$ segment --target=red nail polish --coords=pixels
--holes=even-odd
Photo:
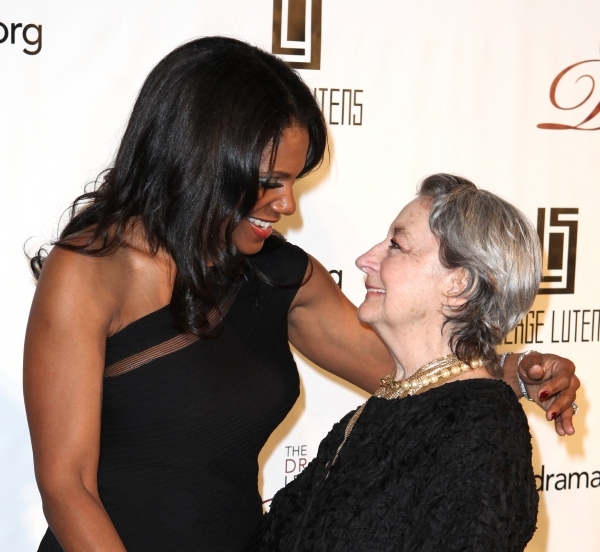
[[[551,415],[551,420],[553,420],[557,417],[557,413],[556,412],[552,412]]]
[[[548,395],[548,392],[544,390],[545,391],[541,391],[539,395],[540,400],[543,400],[547,399]]]

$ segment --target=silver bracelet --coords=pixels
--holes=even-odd
[[[532,350],[528,350],[520,355],[517,364],[517,379],[520,390],[524,398],[525,398],[529,401],[534,401],[529,395],[525,386],[525,385],[520,376],[519,373],[520,364],[523,358],[530,353],[536,352]]]
[[[533,401],[533,400],[529,395],[526,388],[524,383],[520,377],[520,376],[517,372],[517,379],[519,387],[520,390],[523,396],[524,397],[529,401]]]
[[[529,395],[525,386],[517,370],[517,380],[519,388],[523,396],[529,401],[534,401]],[[499,363],[501,368],[504,369],[505,362],[510,352],[506,352],[500,356]],[[520,365],[520,363],[523,357],[531,351],[527,351],[527,352],[520,355],[518,362],[518,368]]]

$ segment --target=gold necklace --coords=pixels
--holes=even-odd
[[[468,364],[461,361],[453,353],[444,357],[434,360],[418,369],[413,375],[402,381],[394,381],[394,375],[389,375],[381,379],[381,387],[373,394],[375,396],[388,399],[403,398],[422,393],[429,389],[437,387],[460,375],[483,365],[482,360],[475,360]]]
[[[474,360],[469,364],[460,361],[453,353],[444,357],[436,359],[418,369],[414,374],[402,381],[396,381],[393,373],[381,379],[381,386],[372,396],[388,399],[401,399],[409,396],[420,394],[428,390],[439,386],[470,370],[483,366],[483,362],[478,359]],[[340,452],[368,401],[358,408],[348,423],[344,435],[344,439],[338,448],[331,464],[332,466],[337,459]]]

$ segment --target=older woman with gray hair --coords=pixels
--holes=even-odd
[[[268,516],[264,550],[293,551],[422,551],[460,550],[511,551],[523,550],[535,531],[538,499],[532,469],[530,436],[526,417],[511,388],[500,380],[501,368],[495,348],[533,304],[541,278],[541,256],[537,233],[525,216],[511,204],[459,177],[439,173],[423,180],[415,200],[406,205],[392,224],[385,240],[357,259],[357,265],[366,275],[367,296],[357,312],[361,321],[372,326],[387,345],[395,360],[397,372],[383,379],[380,389],[362,406],[337,423],[319,447],[318,454],[300,476],[275,495]]]

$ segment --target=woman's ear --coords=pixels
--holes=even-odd
[[[469,273],[463,268],[459,268],[449,271],[446,280],[446,289],[445,294],[447,307],[456,308],[462,306],[469,298],[463,295],[469,284]]]

